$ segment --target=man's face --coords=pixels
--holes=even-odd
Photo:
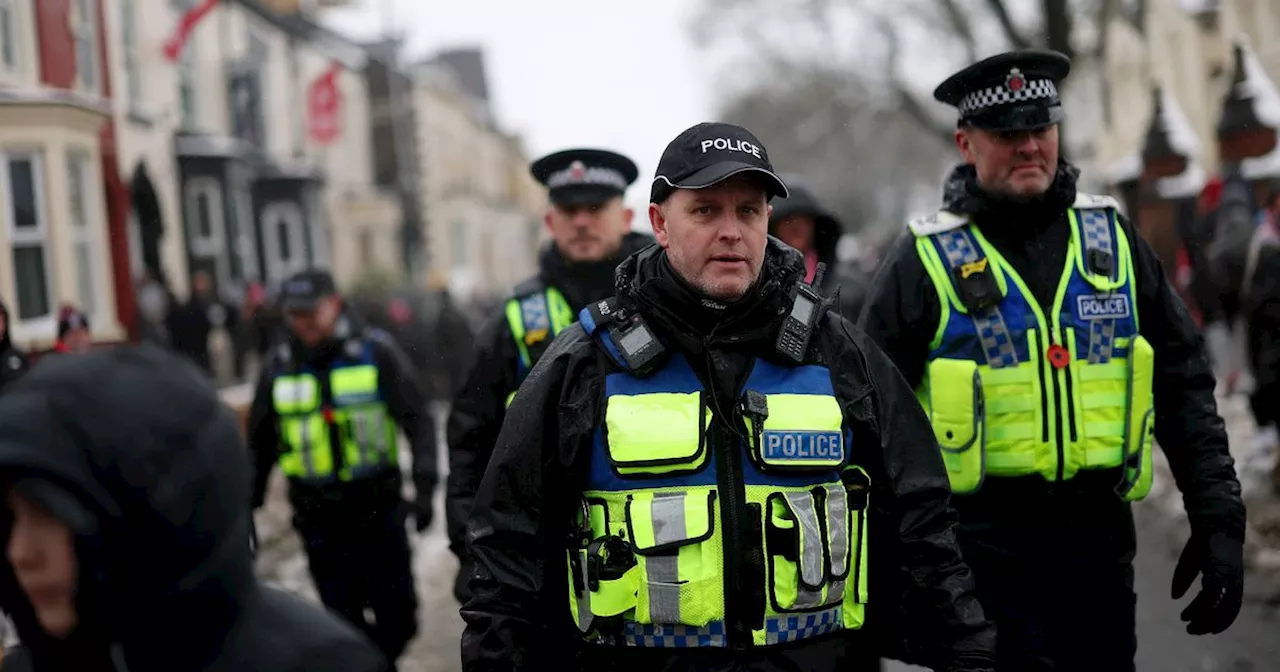
[[[961,128],[955,132],[955,142],[967,162],[975,166],[980,185],[987,191],[1020,200],[1032,199],[1047,192],[1053,181],[1057,169],[1059,146],[1059,133],[1057,124],[1029,131],[994,132],[975,128]]]
[[[815,221],[811,216],[798,214],[787,217],[776,224],[774,235],[783,242],[803,253],[807,253],[813,248],[815,232]]]
[[[92,344],[92,337],[89,330],[80,328],[70,330],[63,336],[62,340],[69,352],[76,353],[84,353],[90,351]]]
[[[209,275],[202,271],[196,273],[192,279],[192,292],[197,295],[203,296],[208,294],[212,289],[212,281]]]
[[[70,529],[47,510],[11,489],[6,493],[6,504],[12,519],[6,550],[7,557],[20,587],[29,600],[41,628],[51,637],[64,640],[78,626],[78,614],[75,602],[79,571],[73,536]]]
[[[340,299],[335,296],[320,299],[312,310],[298,309],[286,311],[286,316],[290,330],[305,347],[314,347],[332,337],[340,310]]]
[[[622,238],[630,229],[633,211],[625,207],[620,196],[604,202],[571,206],[553,204],[545,216],[545,225],[559,251],[569,262],[576,263],[600,261],[616,253],[621,247]]]
[[[649,212],[652,227],[658,242],[665,249],[671,265],[680,276],[708,297],[723,301],[732,301],[742,298],[760,274],[767,240],[768,220],[771,211],[764,188],[750,177],[735,177],[713,186],[697,190],[678,189],[662,204],[651,204]]]

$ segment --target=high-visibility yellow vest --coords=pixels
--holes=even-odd
[[[682,355],[674,353],[660,369],[642,379],[625,372],[606,375],[603,424],[596,430],[576,538],[568,550],[568,603],[573,618],[589,641],[639,647],[678,647],[774,646],[862,627],[867,596],[867,525],[869,478],[851,459],[850,433],[831,383],[831,371],[821,366],[782,367],[757,359],[743,389],[766,399],[767,415],[743,421],[738,437],[713,420],[715,414],[695,373]],[[746,568],[740,578],[754,587],[734,599],[740,613],[726,613],[726,574],[730,567]],[[586,310],[579,315],[587,331],[596,330]]]
[[[359,358],[349,358],[346,352],[338,356],[327,373],[306,366],[277,375],[271,385],[273,403],[286,451],[280,457],[281,470],[290,478],[313,482],[350,481],[395,468],[398,460],[397,431],[379,388],[379,373],[374,359],[372,343],[365,343]],[[335,443],[340,447],[335,455]]]
[[[1014,477],[1038,474],[1048,481],[1068,480],[1082,470],[1117,469],[1117,492],[1130,502],[1144,498],[1152,485],[1151,453],[1154,415],[1152,388],[1155,353],[1140,333],[1130,243],[1118,223],[1116,203],[1108,197],[1081,195],[1068,213],[1071,226],[1070,246],[1051,312],[1046,316],[1016,271],[965,217],[945,212],[911,222],[918,254],[940,298],[941,315],[918,396],[929,414],[956,493],[974,492],[986,477]],[[963,288],[982,274],[990,274],[999,288],[998,302],[975,310],[966,307]]]
[[[507,300],[505,307],[505,315],[518,351],[516,385],[522,382],[542,354],[558,334],[574,322],[574,312],[560,291],[553,287],[539,287],[534,291],[521,292],[517,287],[518,296]],[[512,391],[506,399],[506,407],[510,404],[516,392]]]

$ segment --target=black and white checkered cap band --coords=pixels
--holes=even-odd
[[[555,188],[574,185],[590,185],[609,186],[625,191],[628,185],[621,172],[599,166],[595,167],[580,168],[576,173],[572,167],[553,173],[547,179],[547,188]]]
[[[1037,80],[1027,80],[1026,84],[1018,91],[1012,91],[1004,84],[983,89],[967,94],[960,102],[959,111],[962,116],[967,116],[993,107],[1016,102],[1041,99],[1056,99],[1059,93],[1053,81],[1049,79],[1039,79]]]

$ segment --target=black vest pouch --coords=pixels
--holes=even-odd
[[[988,258],[984,257],[976,261],[959,265],[950,270],[953,282],[961,302],[971,314],[980,312],[996,305],[1004,298],[1004,293],[992,269]]]

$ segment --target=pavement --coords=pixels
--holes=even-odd
[[[1280,504],[1262,485],[1256,474],[1241,472],[1250,504],[1251,527],[1248,560],[1250,565],[1245,606],[1238,620],[1225,634],[1209,637],[1188,636],[1178,616],[1195,592],[1174,604],[1168,593],[1174,564],[1188,533],[1181,503],[1166,467],[1157,452],[1157,486],[1149,498],[1137,506],[1139,537],[1137,568],[1139,650],[1137,660],[1138,672],[1280,672],[1280,564],[1270,525],[1280,531]],[[449,551],[440,516],[444,506],[437,503],[437,522],[423,535],[414,535],[414,566],[420,602],[420,633],[400,662],[400,672],[459,672],[459,637],[463,627],[451,590],[457,563]],[[316,600],[297,537],[288,526],[289,513],[282,480],[276,473],[267,505],[257,516],[261,544],[258,570],[262,577]],[[1253,429],[1240,397],[1219,400],[1232,437],[1233,453],[1244,453]],[[921,670],[894,662],[886,665],[886,672]]]

